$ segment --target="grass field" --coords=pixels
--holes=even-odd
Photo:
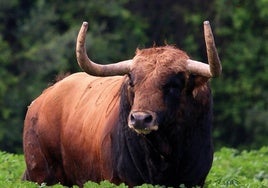
[[[214,158],[213,166],[207,178],[205,186],[207,188],[223,188],[227,187],[230,188],[234,187],[251,188],[268,188],[268,147],[264,147],[258,150],[246,151],[241,152],[235,149],[223,148],[215,153]],[[18,155],[6,153],[0,151],[0,188],[34,188],[49,187],[44,184],[40,185],[30,182],[22,182],[21,177],[25,168],[25,165],[23,155]],[[105,181],[99,184],[91,182],[87,182],[85,185],[86,188],[97,187],[103,187],[107,188],[118,187],[128,187],[123,184],[116,186]],[[146,188],[161,187],[163,186],[154,186],[145,184],[137,187]],[[62,185],[54,185],[53,188],[62,188]],[[181,185],[180,187],[182,188],[185,186]]]

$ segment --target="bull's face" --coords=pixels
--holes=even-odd
[[[139,51],[133,60],[133,67],[128,75],[129,75],[128,80],[129,87],[128,88],[129,101],[132,106],[128,119],[128,126],[133,129],[138,133],[146,134],[157,130],[161,127],[166,116],[170,116],[171,110],[175,112],[179,108],[181,100],[185,97],[186,93],[189,74],[185,70],[186,62],[189,57],[184,52],[169,46],[164,47],[152,48]]]

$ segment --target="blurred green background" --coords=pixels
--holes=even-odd
[[[211,80],[212,89],[214,97],[214,119],[213,138],[217,149],[223,146],[245,149],[256,149],[268,144],[268,13],[268,0],[251,1],[247,0],[164,0],[100,0],[96,1],[46,0],[0,0],[0,150],[18,153],[22,153],[22,134],[24,117],[28,106],[59,74],[81,71],[76,63],[75,54],[76,35],[83,21],[89,21],[89,29],[87,37],[88,53],[95,62],[109,63],[131,58],[134,56],[136,48],[145,48],[155,45],[174,44],[185,51],[194,59],[206,62],[206,54],[203,36],[203,20],[210,20],[223,67],[222,77]]]

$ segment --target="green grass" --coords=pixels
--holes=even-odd
[[[268,147],[264,147],[258,150],[246,151],[239,152],[238,150],[226,148],[222,148],[221,150],[215,153],[213,166],[207,178],[205,186],[207,188],[224,188],[226,187],[231,188],[235,187],[250,188],[268,188]],[[34,188],[49,187],[44,184],[40,185],[30,182],[21,181],[21,177],[25,169],[25,165],[23,155],[18,155],[6,153],[0,151],[0,187],[7,188]],[[128,187],[123,184],[116,186],[112,184],[111,185],[108,181],[104,181],[99,184],[91,182],[87,182],[84,188],[101,187],[110,188],[115,187],[119,187],[123,188]],[[158,186],[147,185],[143,184],[140,188],[145,188],[162,187]],[[58,185],[54,185],[53,188],[61,188],[64,186]],[[185,187],[182,184],[181,188]]]
[[[268,187],[268,147],[264,147],[259,150],[249,151],[245,151],[239,152],[238,150],[223,148],[218,152],[215,153],[214,159],[213,166],[207,178],[206,183],[207,187],[231,187],[242,187],[255,188]]]

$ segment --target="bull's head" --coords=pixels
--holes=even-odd
[[[209,22],[205,20],[204,25],[204,33],[207,51],[208,60],[208,64],[193,60],[192,60],[182,51],[170,46],[152,48],[141,50],[137,50],[136,56],[131,60],[122,61],[114,64],[104,65],[97,64],[89,59],[86,52],[85,41],[88,24],[84,21],[78,35],[77,42],[76,51],[78,63],[82,69],[90,75],[101,76],[127,75],[129,101],[132,105],[128,120],[128,126],[137,132],[147,134],[154,130],[158,130],[161,123],[159,115],[159,112],[163,112],[175,105],[170,103],[180,101],[180,94],[186,92],[190,86],[186,86],[189,82],[190,75],[195,75],[199,78],[194,81],[196,86],[193,86],[191,91],[192,95],[196,95],[194,88],[199,87],[207,82],[209,78],[219,76],[221,73],[221,65],[215,45],[213,36]]]

